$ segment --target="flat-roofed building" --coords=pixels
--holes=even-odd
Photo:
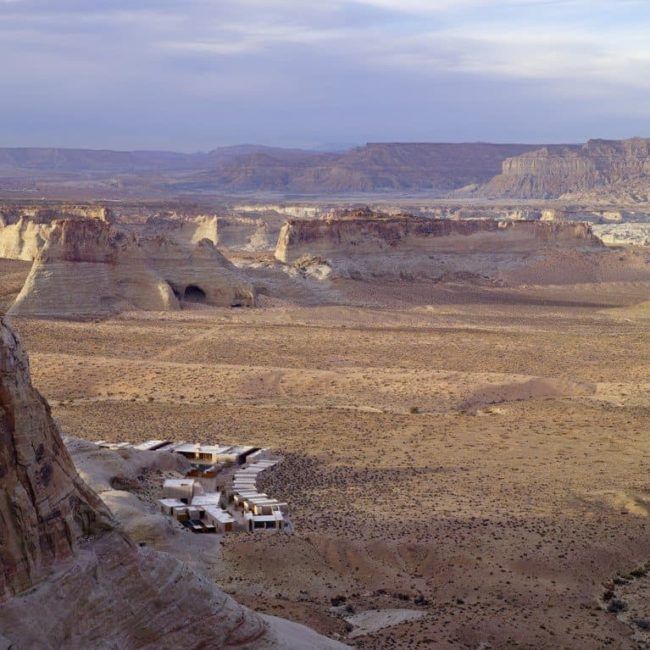
[[[184,479],[166,479],[163,484],[163,498],[177,499],[182,501],[187,504],[191,502],[193,497],[203,493],[203,488],[193,479],[189,478]]]
[[[284,518],[282,512],[275,512],[269,515],[255,515],[247,511],[244,516],[250,532],[261,530],[267,530],[271,529],[280,530],[284,528]]]
[[[246,499],[255,497],[270,498],[264,493],[259,493],[255,491],[243,491],[233,495],[233,502],[236,506],[243,507]]]
[[[205,519],[215,526],[216,530],[219,532],[230,532],[234,529],[235,519],[227,512],[218,506],[210,505],[204,507]]]
[[[206,465],[213,465],[221,460],[221,456],[231,448],[230,446],[216,445],[205,445],[198,443],[185,443],[174,447],[174,452],[181,454],[189,460],[194,463]]]
[[[269,515],[277,511],[281,512],[284,514],[288,514],[288,507],[286,503],[278,501],[274,499],[266,499],[262,500],[257,500],[250,502],[250,511],[255,515]]]
[[[116,451],[122,449],[134,448],[132,444],[128,442],[121,442],[117,443],[115,442],[99,441],[95,443],[99,447],[103,448]]]
[[[159,500],[159,504],[161,509],[161,512],[169,516],[174,516],[174,509],[186,509],[188,505],[179,500],[174,498],[164,498]]]
[[[221,492],[206,492],[205,494],[194,496],[190,505],[199,507],[212,506],[219,506],[221,499]]]
[[[135,449],[145,451],[153,451],[158,450],[172,443],[170,441],[162,440],[149,440],[134,446]]]

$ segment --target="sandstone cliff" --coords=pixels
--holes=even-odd
[[[14,223],[0,223],[0,257],[10,259],[29,261],[33,261],[44,246],[52,229],[52,225],[48,223],[42,223],[26,217],[21,217]]]
[[[36,648],[231,648],[342,648],[341,644],[329,641],[300,626],[268,617],[261,617],[236,603],[207,580],[170,556],[136,546],[120,528],[97,495],[80,479],[50,414],[49,406],[31,384],[28,361],[19,341],[5,321],[0,319],[0,534],[0,647],[20,649]]]
[[[594,234],[588,224],[544,221],[443,220],[425,219],[404,215],[394,217],[375,215],[371,218],[364,212],[322,221],[289,221],[283,226],[275,256],[279,261],[304,268],[312,264],[322,269],[324,263],[332,269],[332,276],[359,279],[441,280],[486,281],[506,284],[595,282],[605,279],[648,279],[650,271],[641,258],[621,262],[617,253],[608,250]]]
[[[344,218],[321,221],[288,221],[282,229],[276,252],[276,259],[290,263],[307,254],[320,255],[327,257],[348,254],[353,256],[364,255],[389,254],[406,250],[443,253],[529,253],[546,247],[587,248],[599,248],[601,244],[587,224],[533,221],[455,220],[424,219],[408,216],[400,216],[391,218]]]
[[[47,207],[27,204],[25,205],[10,205],[0,206],[0,258],[14,259],[28,261],[33,261],[45,245],[52,229],[54,221],[58,219],[93,219],[112,224],[113,214],[111,210],[105,207],[97,205],[81,205],[65,204],[55,207]]]
[[[264,219],[254,216],[250,217],[244,216],[200,215],[192,217],[167,218],[153,217],[147,220],[144,230],[145,237],[155,234],[163,234],[174,241],[184,246],[191,246],[202,240],[207,239],[220,248],[235,250],[252,251],[274,250],[281,225],[281,219],[277,218]]]
[[[626,198],[631,201],[646,200],[650,187],[650,139],[636,138],[622,141],[592,140],[580,147],[546,147],[507,159],[503,162],[501,174],[492,179],[480,190],[479,194],[487,197],[534,198],[556,198],[568,195],[586,198],[602,192],[617,198]]]
[[[28,360],[16,336],[4,321],[0,320],[0,483],[2,490],[0,505],[0,521],[2,528],[0,539],[0,555],[2,570],[0,577],[0,600],[4,600],[38,583],[49,573],[57,562],[72,558],[79,538],[112,530],[111,516],[99,499],[79,478],[51,419],[49,406],[31,386]]]
[[[230,263],[207,241],[186,248],[161,237],[140,240],[134,234],[121,231],[102,221],[82,219],[55,221],[45,245],[37,257],[24,286],[11,309],[11,313],[30,316],[87,317],[112,314],[128,310],[171,310],[180,308],[179,300],[191,300],[217,306],[253,305],[255,296],[254,289]]]

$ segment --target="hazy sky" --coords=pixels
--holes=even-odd
[[[0,0],[0,146],[70,146],[207,150],[223,144],[248,143],[312,147],[380,141],[440,141],[577,142],[592,137],[650,136],[650,1],[644,0],[128,0]]]

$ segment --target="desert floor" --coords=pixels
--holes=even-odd
[[[348,639],[344,617],[371,609],[405,609],[423,611],[423,617],[347,641],[361,648],[419,647],[462,648],[636,648],[650,625],[650,608],[635,603],[647,580],[637,568],[650,559],[650,302],[648,284],[511,290],[446,286],[351,285],[344,287],[355,306],[281,307],[246,310],[195,310],[169,314],[127,314],[112,320],[84,323],[13,319],[31,356],[34,381],[48,399],[65,433],[84,438],[137,441],[154,438],[247,443],[272,447],[284,456],[284,462],[263,480],[268,492],[289,502],[294,534],[234,534],[224,538],[217,581],[246,605],[306,623],[324,633]],[[609,589],[626,604],[618,615],[607,611],[601,600]]]

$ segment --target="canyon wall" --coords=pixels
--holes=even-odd
[[[547,199],[571,195],[587,197],[600,193],[611,194],[612,198],[623,198],[627,193],[627,199],[632,202],[645,199],[633,193],[647,194],[650,189],[650,139],[635,138],[630,140],[618,141],[592,140],[580,147],[546,147],[507,159],[503,162],[501,174],[490,180],[478,193],[483,196],[499,198]]]

